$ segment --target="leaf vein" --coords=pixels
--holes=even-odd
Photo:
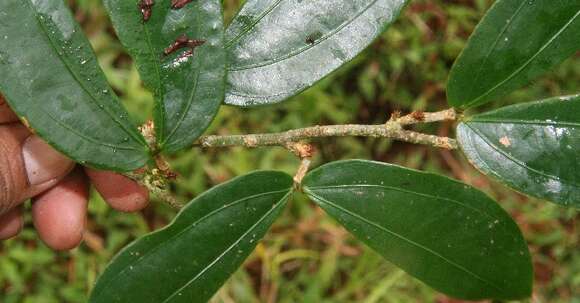
[[[470,120],[466,123],[496,124],[504,124],[527,125],[550,126],[558,126],[580,128],[580,123],[572,122],[564,122],[554,121],[550,122],[537,120],[523,121],[512,120],[490,119],[480,119],[476,117]]]
[[[124,150],[134,150],[138,151],[138,149],[131,147],[125,147],[117,145],[110,144],[99,141],[101,140],[94,139],[83,134],[79,132],[72,127],[66,124],[59,120],[55,117],[49,112],[44,110],[45,113],[49,118],[62,127],[80,137],[84,138],[85,140],[95,144],[105,146],[113,149]]]
[[[158,134],[158,139],[159,141],[163,140],[163,136],[164,134],[163,130],[165,126],[165,107],[164,103],[157,98],[162,98],[164,92],[164,88],[161,83],[162,83],[161,73],[160,69],[161,63],[157,56],[155,54],[154,48],[151,39],[151,34],[147,25],[143,22],[143,30],[145,34],[146,39],[145,40],[150,53],[153,59],[154,63],[155,73],[157,80],[158,86],[156,90],[156,103],[158,107],[157,113],[159,114],[161,121],[155,121]]]
[[[397,191],[405,193],[412,194],[424,197],[450,202],[472,210],[481,214],[491,219],[495,219],[495,218],[486,213],[481,210],[468,205],[461,202],[460,201],[438,196],[422,193],[407,190],[400,188],[390,186],[369,184],[357,184],[355,185],[345,185],[329,186],[311,187],[308,188],[312,189],[322,189],[347,188],[365,187],[370,188],[384,188],[382,189]]]
[[[37,22],[44,33],[57,56],[79,85],[87,94],[90,98],[89,99],[95,104],[98,109],[102,111],[114,121],[126,134],[130,136],[138,142],[145,146],[146,146],[144,139],[140,138],[133,132],[127,129],[125,125],[118,120],[116,116],[108,111],[107,107],[103,106],[102,108],[98,106],[98,102],[96,98],[88,89],[69,65],[67,61],[59,53],[48,31],[45,27],[43,23],[38,17],[39,14],[35,7],[30,0],[26,0],[30,8],[35,12],[34,16]]]
[[[258,17],[253,23],[249,25],[242,29],[242,31],[236,36],[229,41],[228,40],[225,44],[225,48],[227,49],[231,47],[231,46],[245,35],[248,33],[259,23],[272,11],[283,1],[281,0],[276,0],[278,1],[274,3],[260,15]]]
[[[133,266],[139,263],[162,247],[164,244],[169,242],[180,236],[184,233],[188,231],[195,226],[206,220],[207,220],[222,211],[244,202],[251,199],[264,196],[277,194],[289,191],[287,190],[281,190],[275,191],[267,192],[246,197],[238,199],[223,207],[217,209],[204,216],[193,222],[186,228],[176,234],[152,247],[151,250],[141,256],[137,259],[132,262],[129,262],[125,268],[118,273],[112,278],[109,281],[109,282],[101,287],[102,290],[107,289],[107,285],[111,284],[115,281]],[[146,237],[150,237],[161,232],[171,228],[174,225],[172,224],[151,234]],[[124,249],[127,250],[131,249],[131,246],[129,246]],[[95,296],[99,295],[95,292]]]
[[[457,263],[437,252],[419,243],[414,241],[379,224],[361,216],[332,202],[325,199],[309,191],[311,195],[321,202],[342,212],[354,218],[358,219],[367,224],[385,232],[431,254],[463,272],[475,278],[476,279],[485,283],[500,291],[503,291],[503,288],[473,272],[461,265]]]
[[[481,78],[482,74],[481,74],[485,66],[489,60],[491,55],[501,40],[502,37],[507,31],[512,26],[513,22],[508,22],[503,28],[485,56],[483,61],[479,66],[475,79],[472,83],[478,83],[479,79]],[[521,0],[522,2],[516,11],[512,16],[511,20],[515,19],[519,14],[525,6],[527,4],[528,0]]]
[[[272,65],[291,58],[303,53],[311,49],[317,45],[331,38],[336,34],[340,32],[347,27],[353,22],[375,5],[378,0],[374,0],[365,7],[359,12],[353,16],[353,18],[347,20],[337,28],[318,39],[313,44],[309,44],[303,47],[290,52],[288,54],[262,62],[253,64],[249,64],[244,66],[228,69],[229,72],[238,72],[254,68],[264,67],[270,65]]]
[[[570,26],[580,15],[580,9],[567,23],[538,50],[533,56],[520,67],[510,75],[506,78],[472,101],[465,105],[465,107],[468,107],[478,103],[482,99],[486,97],[515,77],[531,64],[539,56],[555,41],[559,38],[561,34],[565,32]]]
[[[254,230],[276,210],[282,205],[281,201],[283,201],[289,197],[290,193],[289,191],[287,194],[278,201],[276,207],[273,207],[269,210],[252,226],[233,243],[220,255],[204,268],[194,277],[183,286],[177,290],[165,300],[161,303],[166,303],[174,297],[181,291],[187,288],[206,272],[211,269],[211,268],[237,245],[248,235]]]
[[[498,153],[514,163],[519,166],[546,178],[554,180],[559,182],[566,183],[574,187],[580,187],[580,184],[576,184],[570,181],[566,180],[554,175],[540,171],[527,165],[514,157],[491,142],[491,140],[483,134],[477,129],[474,128],[468,124],[465,125],[470,129],[476,134],[489,146]]]
[[[179,114],[180,114],[179,119],[170,133],[164,140],[162,146],[167,143],[176,132],[183,123],[190,109],[193,102],[199,81],[200,73],[199,68],[195,68],[196,72],[195,79],[188,101],[182,104],[182,108]],[[199,66],[199,59],[198,61],[197,60]]]

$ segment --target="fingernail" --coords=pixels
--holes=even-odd
[[[27,139],[23,146],[23,157],[28,178],[30,185],[35,186],[51,180],[62,177],[71,169],[74,163],[69,159],[55,150],[50,146],[39,138],[40,137],[32,136]]]

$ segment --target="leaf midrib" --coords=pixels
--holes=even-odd
[[[252,226],[233,243],[220,255],[209,264],[194,277],[183,286],[174,292],[165,300],[161,303],[166,303],[174,297],[181,291],[187,288],[206,272],[209,270],[220,260],[235,247],[248,235],[258,227],[265,220],[283,204],[282,202],[286,200],[290,196],[291,192],[289,190],[288,193],[275,203],[275,207],[273,207],[269,210]]]
[[[45,34],[45,38],[49,41],[49,45],[50,45],[54,52],[79,85],[86,93],[90,98],[89,98],[96,106],[99,110],[103,112],[108,116],[128,135],[143,146],[147,147],[147,145],[143,138],[139,138],[135,133],[127,129],[124,124],[119,121],[116,116],[109,112],[106,106],[100,107],[96,98],[84,85],[83,83],[76,74],[71,68],[67,62],[59,53],[56,48],[52,39],[44,25],[38,17],[39,13],[31,2],[31,0],[26,0],[26,1],[33,12],[38,25]]]
[[[482,72],[489,59],[491,55],[495,50],[495,48],[500,42],[503,35],[511,28],[514,23],[513,21],[519,14],[525,6],[529,0],[521,0],[522,2],[516,11],[512,15],[510,19],[511,21],[505,25],[494,42],[485,56],[483,61],[480,65],[476,73],[475,80],[472,82],[477,84],[482,75]],[[498,3],[500,2],[495,2]]]
[[[181,231],[176,234],[152,247],[150,251],[143,255],[139,258],[132,262],[127,263],[127,266],[113,277],[112,277],[107,284],[103,285],[100,289],[106,289],[106,286],[111,284],[119,278],[130,268],[141,262],[142,260],[156,252],[159,249],[166,243],[172,241],[195,226],[217,214],[222,211],[251,199],[255,198],[269,195],[273,195],[289,191],[291,189],[284,189],[286,190],[281,190],[262,193],[246,197],[236,200],[225,206],[217,209],[191,223],[188,227],[185,228]],[[143,238],[148,238],[154,235],[162,232],[172,228],[174,222],[168,226],[153,233]],[[129,250],[133,247],[129,246],[124,249]],[[97,297],[101,292],[93,294]]]
[[[158,136],[157,140],[163,140],[164,131],[165,125],[165,104],[158,98],[163,98],[164,92],[164,88],[162,82],[161,72],[160,69],[161,63],[158,56],[155,55],[155,51],[151,39],[151,34],[148,27],[144,21],[143,24],[143,30],[145,34],[146,38],[146,43],[148,47],[151,58],[153,58],[154,64],[155,74],[157,78],[157,86],[158,92],[156,92],[157,97],[155,97],[157,105],[159,108],[158,113],[161,121],[154,121],[156,122],[155,126],[157,130]]]
[[[520,67],[510,75],[500,82],[478,97],[472,101],[463,106],[465,107],[469,107],[479,103],[483,99],[488,96],[522,72],[526,68],[552,44],[560,35],[566,31],[569,27],[580,15],[580,9],[567,23],[538,50],[533,56]]]
[[[96,139],[86,136],[86,135],[79,132],[72,127],[66,124],[59,120],[50,113],[50,112],[43,110],[43,111],[48,117],[56,123],[58,124],[65,129],[86,140],[87,141],[92,143],[96,145],[99,145],[119,150],[130,150],[141,151],[137,149],[132,147],[124,147],[112,144],[106,143]]]
[[[162,139],[161,147],[163,148],[164,145],[167,144],[183,123],[188,114],[197,92],[200,74],[199,68],[201,64],[200,65],[200,60],[198,55],[198,60],[193,59],[192,66],[194,62],[197,65],[194,67],[192,67],[195,73],[195,80],[188,99],[185,103],[181,105],[180,115],[177,122],[169,134]],[[196,18],[196,28],[200,28],[199,20],[202,18]],[[183,141],[184,139],[180,140]]]
[[[565,183],[573,187],[580,188],[580,184],[576,184],[570,181],[538,170],[534,168],[528,166],[524,163],[514,157],[491,142],[492,141],[479,130],[473,127],[468,124],[464,124],[485,142],[489,146],[498,153],[514,163],[519,166],[525,169],[544,177],[561,183]],[[500,175],[499,178],[503,179]]]
[[[281,0],[277,0],[277,2],[276,2],[267,9],[251,24],[242,29],[240,33],[236,36],[224,44],[225,49],[229,49],[234,43],[238,41],[244,36],[247,34],[259,23],[273,10],[283,1]],[[241,10],[240,13],[242,12]],[[237,17],[240,15],[236,16]]]
[[[499,119],[482,119],[475,117],[465,122],[467,124],[471,123],[492,124],[503,124],[526,125],[551,126],[560,126],[574,128],[580,128],[580,123],[574,122],[570,122],[566,121],[564,122],[560,122],[555,119],[551,122],[544,120],[521,120]]]
[[[325,41],[331,38],[336,34],[340,32],[351,24],[378,2],[378,0],[374,0],[365,7],[352,18],[347,20],[335,29],[329,32],[325,35],[318,39],[313,44],[309,44],[300,48],[294,50],[285,55],[258,63],[250,64],[243,66],[232,68],[228,68],[228,72],[238,72],[250,69],[268,66],[284,61],[299,55],[311,49]]]
[[[392,186],[381,185],[375,184],[352,184],[350,185],[342,185],[326,186],[308,187],[309,189],[314,190],[336,189],[345,188],[355,188],[359,187],[364,188],[379,188],[387,190],[391,190],[415,195],[429,198],[437,200],[441,200],[453,203],[471,210],[481,214],[487,217],[492,220],[497,219],[479,209],[473,207],[469,205],[463,203],[459,201],[443,197],[407,190],[400,188]]]
[[[447,258],[441,254],[419,243],[414,241],[379,224],[361,216],[332,202],[325,199],[306,189],[308,193],[321,202],[342,212],[367,224],[394,236],[418,248],[423,250],[436,257],[440,259],[463,272],[484,283],[500,291],[504,290],[503,288],[490,281],[487,280],[475,273]]]
[[[191,91],[190,96],[188,99],[189,101],[182,105],[178,121],[170,133],[166,136],[161,144],[161,148],[166,144],[167,144],[183,123],[188,114],[192,104],[194,100],[193,100],[197,91],[197,87],[199,82],[200,72],[196,70],[196,75],[194,83],[194,86]],[[183,141],[184,139],[180,140]]]

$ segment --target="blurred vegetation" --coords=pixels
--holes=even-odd
[[[414,0],[397,23],[364,53],[313,88],[287,102],[275,106],[251,109],[224,107],[207,133],[230,134],[277,131],[319,124],[356,123],[383,123],[393,111],[437,110],[446,108],[445,85],[449,70],[473,29],[493,0]],[[214,298],[213,302],[314,302],[457,302],[435,292],[388,263],[357,241],[302,196],[297,195],[285,213],[250,258]],[[535,263],[536,281],[533,302],[580,302],[580,234],[577,223],[580,218],[578,212],[522,196],[477,173],[460,154],[384,140],[345,138],[320,140],[317,144],[319,149],[316,164],[347,158],[375,159],[448,175],[476,186],[498,200],[516,219],[529,243]],[[168,223],[175,214],[174,210],[154,201],[149,209],[137,214],[125,214],[110,210],[95,193],[90,204],[85,243],[79,248],[67,253],[54,253],[38,240],[28,216],[23,235],[0,244],[0,302],[16,303],[84,302],[96,278],[117,251],[134,239]],[[189,200],[214,185],[256,169],[275,169],[293,173],[299,161],[283,149],[273,148],[249,150],[235,148],[218,150],[191,150],[171,157],[171,164],[181,174],[173,190],[181,200]],[[137,71],[117,40],[99,0],[70,0],[70,4],[86,32],[111,83],[131,112],[136,123],[142,123],[150,116],[153,96],[142,87]],[[487,107],[580,92],[580,56],[576,56],[533,84]],[[230,20],[242,1],[224,0],[226,19]],[[452,124],[428,126],[424,131],[452,135]]]

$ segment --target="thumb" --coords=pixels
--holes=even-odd
[[[0,214],[1,214],[13,208],[24,201],[54,186],[65,176],[71,171],[74,166],[73,162],[56,151],[38,137],[30,135],[26,128],[20,125],[8,125],[4,126],[0,126]]]

